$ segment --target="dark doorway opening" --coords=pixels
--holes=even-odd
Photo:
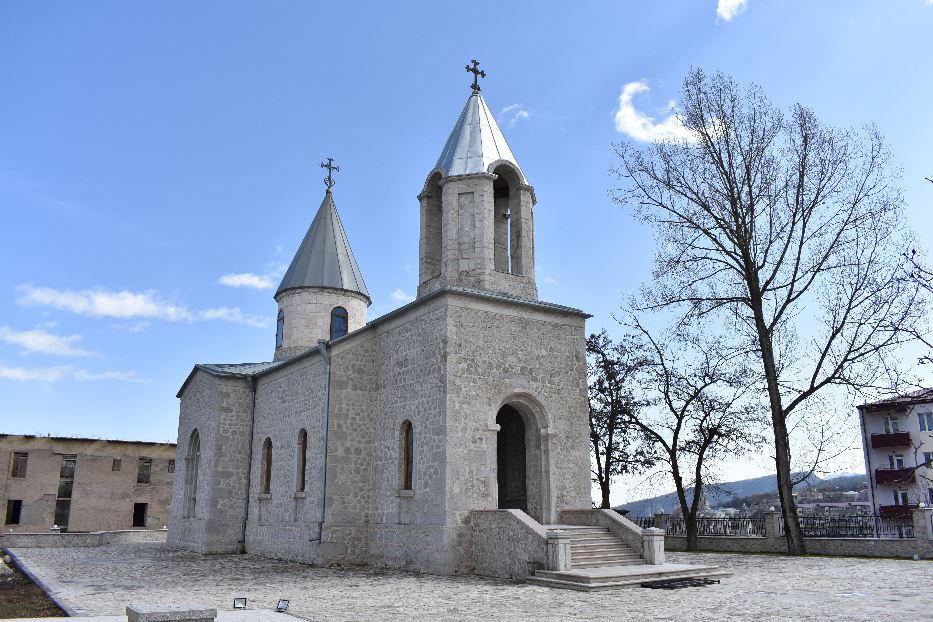
[[[528,507],[526,476],[526,459],[525,426],[520,414],[511,406],[505,405],[497,413],[496,422],[500,427],[497,437],[497,459],[498,505],[499,509],[519,509],[527,513]]]
[[[147,503],[134,503],[133,518],[133,527],[146,527]]]

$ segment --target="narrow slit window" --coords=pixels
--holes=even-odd
[[[271,438],[267,437],[263,443],[262,456],[261,494],[271,494],[272,457],[272,443]]]
[[[190,518],[195,516],[197,498],[198,476],[200,453],[200,444],[198,431],[194,429],[189,440],[185,462],[185,499],[184,516]]]
[[[414,448],[412,423],[406,419],[402,426],[402,437],[401,441],[402,461],[402,489],[408,491],[413,490],[413,450]]]
[[[307,433],[305,429],[301,429],[299,433],[298,444],[297,470],[296,479],[296,492],[305,492],[305,476],[306,466],[307,444]]]

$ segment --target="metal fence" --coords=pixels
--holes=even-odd
[[[799,518],[800,525],[805,537],[820,538],[888,538],[895,539],[914,538],[914,528],[911,520],[882,518],[878,516],[842,516],[836,517],[804,516]],[[784,521],[780,520],[780,535],[784,535]]]
[[[765,533],[764,518],[741,518],[697,518],[697,531],[699,536],[756,536],[763,537]],[[666,535],[686,536],[686,521],[681,518],[670,517],[667,521]],[[635,517],[629,518],[641,528],[654,527],[654,517]]]
[[[655,525],[655,520],[653,516],[632,517],[626,516],[627,519],[635,523],[639,527],[643,529],[646,528],[653,528]]]

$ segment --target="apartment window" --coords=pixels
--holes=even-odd
[[[904,469],[904,458],[902,454],[888,454],[889,462],[889,469]]]
[[[28,457],[28,453],[18,452],[13,452],[13,458],[11,478],[26,478]]]
[[[895,490],[894,495],[895,505],[909,505],[909,495],[907,490]]]
[[[932,487],[928,489],[928,504],[933,507],[933,487]]]
[[[151,466],[152,462],[151,458],[143,457],[139,457],[138,462],[137,483],[145,484],[149,484],[151,480]]]
[[[923,413],[918,413],[919,426],[921,431],[933,432],[933,412],[927,412]]]
[[[21,511],[22,507],[22,500],[11,500],[7,500],[5,524],[8,525],[16,525],[20,524]],[[931,489],[931,493],[933,493],[933,489]]]
[[[117,472],[121,471],[122,463],[122,459],[120,458],[113,458],[112,463],[112,471]]]
[[[884,429],[885,433],[895,433],[899,432],[899,422],[898,417],[893,415],[889,415],[884,418]]]
[[[171,458],[168,462],[168,466],[167,468],[169,473],[174,473],[175,471],[175,460]]]
[[[146,522],[148,503],[134,503],[133,516],[133,520],[132,527],[146,527]]]
[[[928,468],[933,469],[933,452],[923,452],[923,464]]]

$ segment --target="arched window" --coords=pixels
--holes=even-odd
[[[297,467],[296,488],[296,492],[305,492],[305,476],[307,445],[307,433],[305,429],[299,430],[298,443]]]
[[[346,335],[348,331],[348,312],[344,307],[338,306],[333,308],[331,314],[330,335],[330,339],[333,340]]]
[[[261,494],[270,494],[271,488],[272,460],[272,439],[267,437],[263,443],[262,454],[262,466],[261,489]]]
[[[195,429],[192,433],[189,440],[185,462],[185,485],[184,506],[183,515],[190,518],[195,516],[197,495],[199,462],[200,458],[200,443],[198,431]]]
[[[402,425],[401,445],[402,465],[402,490],[413,490],[413,451],[414,447],[412,422],[405,420]]]
[[[276,338],[275,345],[276,349],[281,348],[283,344],[284,324],[284,313],[283,309],[278,311],[277,321]]]

